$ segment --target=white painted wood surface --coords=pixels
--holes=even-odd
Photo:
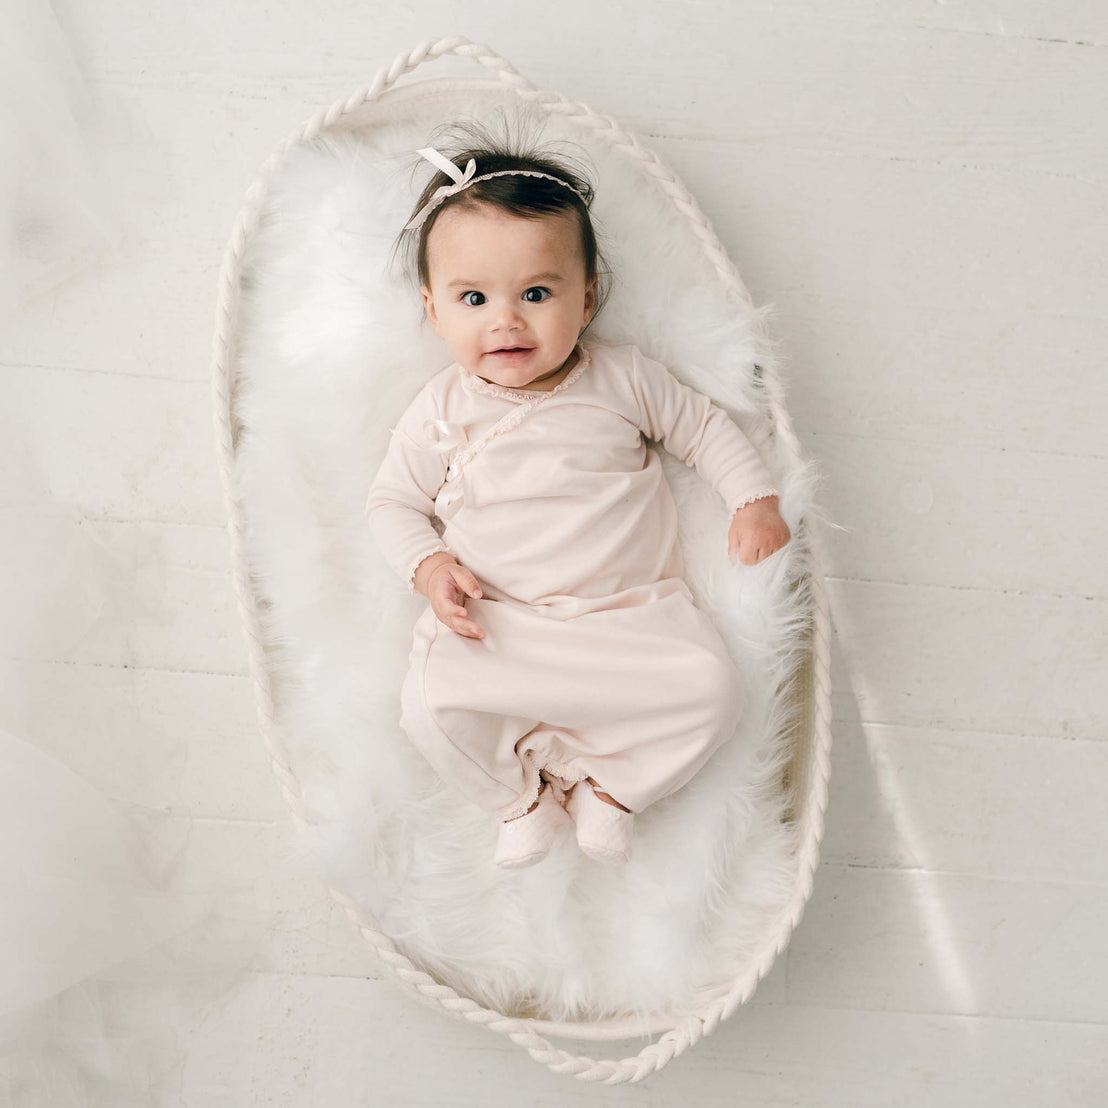
[[[0,337],[6,600],[35,597],[34,618],[7,621],[0,723],[49,750],[112,795],[194,817],[186,864],[198,883],[231,857],[248,889],[179,948],[204,940],[214,983],[198,992],[178,1054],[162,1057],[146,1016],[173,963],[172,944],[105,974],[99,998],[121,1036],[151,1051],[151,1105],[492,1104],[1102,1105],[1108,1097],[1108,804],[1108,358],[1108,10],[1101,3],[967,2],[564,2],[532,22],[501,0],[392,6],[332,1],[246,5],[88,0],[54,5],[88,89],[94,166],[114,203],[115,241],[5,321]],[[597,1090],[548,1073],[493,1036],[414,1005],[317,888],[284,875],[275,857],[287,819],[259,742],[233,594],[209,412],[208,353],[221,251],[254,172],[291,128],[421,40],[460,32],[504,54],[531,79],[615,116],[657,148],[700,198],[759,303],[773,303],[795,427],[826,475],[824,504],[844,531],[825,531],[835,627],[835,748],[825,847],[815,893],[791,946],[747,1008],[646,1085]],[[434,76],[473,69],[453,59],[434,63]]]

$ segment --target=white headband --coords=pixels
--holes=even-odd
[[[523,175],[545,178],[563,185],[571,190],[584,201],[584,196],[566,181],[542,172],[511,169],[475,176],[476,165],[474,159],[470,158],[463,173],[456,165],[432,147],[417,150],[421,155],[453,179],[454,184],[442,186],[435,191],[430,200],[405,226],[406,231],[419,227],[433,210],[447,197],[462,191],[476,182],[503,175]]]

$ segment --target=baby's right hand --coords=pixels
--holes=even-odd
[[[450,629],[467,637],[483,638],[486,632],[479,624],[467,618],[467,609],[463,606],[466,595],[481,598],[482,592],[476,578],[469,570],[455,562],[444,562],[432,570],[425,584],[426,593],[437,618]]]

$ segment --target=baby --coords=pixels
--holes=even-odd
[[[717,490],[729,512],[728,557],[751,566],[785,545],[791,533],[778,511],[778,491],[754,447],[724,411],[632,345],[608,345],[582,337],[606,298],[602,262],[589,211],[593,192],[583,176],[546,152],[515,150],[489,138],[449,159],[430,146],[418,152],[441,171],[427,184],[403,233],[416,235],[416,267],[425,314],[455,360],[426,383],[398,421],[366,502],[367,521],[386,559],[408,585],[431,602],[416,622],[401,700],[401,727],[443,779],[501,819],[494,861],[507,869],[530,865],[544,858],[568,814],[583,852],[600,863],[619,864],[629,860],[633,814],[685,785],[733,732],[745,703],[741,678],[710,618],[696,606],[684,577],[675,502],[650,438],[693,467]],[[430,520],[435,515],[444,523],[441,539]]]

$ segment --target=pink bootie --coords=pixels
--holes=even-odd
[[[557,801],[550,786],[544,782],[539,795],[537,805],[533,810],[518,818],[501,822],[494,859],[495,863],[504,868],[521,868],[535,864],[546,857],[554,841],[558,831],[566,821],[565,811]]]
[[[632,833],[634,814],[623,810],[600,799],[589,782],[583,779],[573,787],[566,802],[565,810],[575,824],[577,841],[583,853],[603,864],[618,865],[626,863],[631,855]]]

